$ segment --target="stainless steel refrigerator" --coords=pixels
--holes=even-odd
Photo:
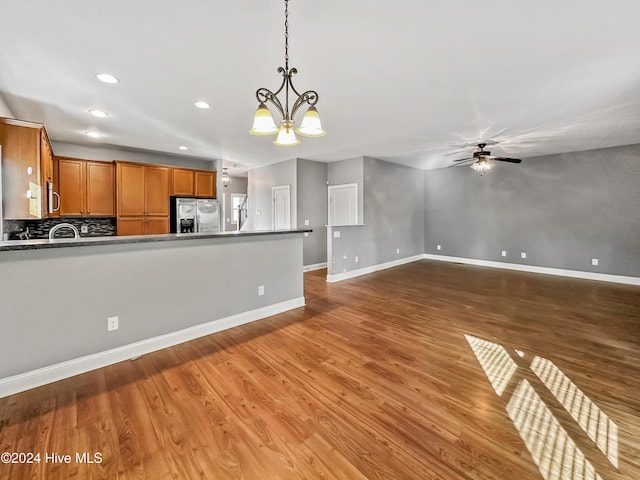
[[[219,232],[220,213],[217,200],[213,199],[202,199],[190,198],[172,197],[171,202],[171,233],[214,233]]]

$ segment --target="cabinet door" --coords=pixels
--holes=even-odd
[[[49,207],[53,210],[53,205],[49,205],[49,201],[47,189],[47,185],[54,182],[53,152],[47,135],[45,129],[42,127],[41,134],[40,153],[41,175],[42,201],[42,206],[43,216],[58,216],[58,212],[49,213]]]
[[[117,223],[117,236],[141,235],[145,234],[145,217],[119,217]]]
[[[146,223],[145,234],[166,234],[170,233],[169,226],[169,216],[161,217],[146,217]]]
[[[8,119],[0,119],[0,145],[2,145],[2,204],[4,219],[26,219],[41,218],[42,213],[41,204],[41,197],[38,193],[38,187],[41,183],[40,172],[40,130],[35,128],[8,124]],[[27,197],[28,190],[32,190],[33,200]]]
[[[145,167],[141,165],[133,165],[118,163],[116,168],[117,172],[117,187],[118,215],[131,216],[140,216],[145,214]]]
[[[173,169],[172,182],[172,194],[178,196],[183,195],[190,196],[194,195],[194,170],[189,170],[179,169],[175,168],[177,169]]]
[[[196,188],[195,195],[201,197],[216,197],[215,180],[215,172],[195,171],[195,184]]]
[[[80,160],[60,158],[58,160],[58,192],[60,196],[60,208],[58,212],[60,216],[80,216],[84,214],[84,162]]]
[[[86,214],[92,216],[114,216],[114,179],[113,164],[105,162],[86,162]]]
[[[169,216],[170,201],[169,194],[169,167],[145,166],[144,182],[145,186],[145,215]]]

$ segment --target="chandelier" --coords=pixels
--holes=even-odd
[[[292,146],[297,145],[301,142],[296,138],[295,133],[308,137],[321,137],[327,133],[322,129],[319,115],[315,107],[318,101],[318,93],[313,90],[308,90],[300,94],[293,85],[292,76],[297,73],[297,68],[289,68],[288,39],[288,4],[289,0],[285,0],[285,66],[277,69],[283,78],[280,87],[274,92],[266,88],[259,88],[256,92],[256,97],[259,103],[254,118],[253,126],[249,133],[253,135],[270,135],[277,134],[277,138],[273,143],[278,146]],[[294,117],[296,113],[304,104],[308,104],[308,108],[299,127],[294,130]],[[266,103],[270,103],[277,109],[281,116],[280,127],[277,127]],[[289,111],[289,100],[290,90],[296,97]],[[284,107],[278,96],[284,89]]]

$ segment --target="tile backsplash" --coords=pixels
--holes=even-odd
[[[84,218],[72,217],[53,218],[38,220],[4,220],[3,225],[3,232],[8,235],[8,240],[15,240],[20,239],[20,233],[24,233],[28,230],[28,238],[33,239],[47,239],[49,230],[56,225],[60,223],[69,223],[75,226],[80,232],[81,237],[113,236],[117,234],[116,229],[116,218],[106,218],[90,217]],[[56,238],[73,238],[73,232],[69,229],[62,229],[55,233]],[[86,227],[88,233],[82,233],[82,227]]]

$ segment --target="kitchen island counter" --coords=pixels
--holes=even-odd
[[[290,230],[142,236],[102,237],[71,239],[14,241],[0,243],[0,397],[121,361],[273,315],[304,306],[303,269],[303,235],[308,229]],[[114,321],[119,328],[109,331]]]
[[[136,243],[197,240],[213,238],[224,238],[245,237],[267,235],[278,235],[294,233],[304,233],[311,232],[311,229],[268,230],[244,231],[237,231],[210,233],[192,233],[152,235],[90,237],[50,239],[15,240],[0,242],[0,251],[23,250],[58,248]]]

